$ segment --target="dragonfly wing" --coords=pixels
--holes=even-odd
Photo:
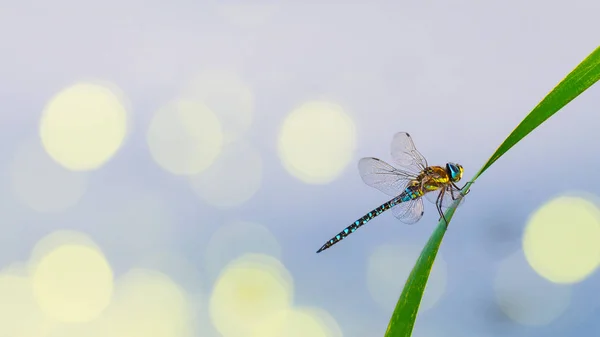
[[[392,213],[397,219],[406,224],[413,224],[419,221],[422,217],[424,213],[424,207],[423,203],[422,198],[418,198],[405,202],[403,202],[391,208]]]
[[[390,196],[397,196],[404,192],[406,185],[418,176],[414,173],[401,170],[395,168],[389,164],[379,159],[371,157],[359,159],[358,167],[361,178],[367,185],[377,189]]]
[[[419,173],[425,169],[428,165],[426,160],[416,148],[410,135],[405,132],[399,132],[394,135],[391,145],[391,155],[394,161],[399,165],[416,173]]]
[[[442,191],[440,190],[435,190],[437,191],[432,191],[425,194],[424,197],[430,202],[434,204],[438,201],[439,193]]]
[[[445,210],[453,203],[454,199],[458,197],[460,191],[452,186],[448,186],[444,189],[446,190],[442,198],[441,203],[441,208]],[[430,202],[434,204],[438,201],[439,196],[442,191],[442,189],[430,192],[425,194],[425,198]],[[464,203],[465,199],[464,196],[458,206],[460,206]]]

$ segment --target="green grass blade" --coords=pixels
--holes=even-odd
[[[497,160],[512,147],[542,123],[600,79],[600,47],[598,47],[553,89],[524,119],[513,131],[467,185],[463,191],[468,191],[472,183]],[[410,337],[413,329],[422,297],[431,269],[447,228],[446,223],[442,218],[421,253],[406,282],[386,330],[385,337]],[[453,202],[444,214],[449,223],[461,199]]]
[[[522,121],[512,132],[475,176],[473,180],[477,178],[505,153],[518,142],[575,98],[600,79],[600,47],[598,47],[555,87]]]
[[[409,276],[393,313],[384,337],[410,337],[413,329],[418,310],[426,284],[436,256],[447,228],[445,220],[441,219],[427,242]],[[463,196],[461,195],[459,200],[454,201],[446,211],[445,216],[449,223],[453,216],[458,203]]]

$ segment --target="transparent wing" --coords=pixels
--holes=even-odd
[[[418,198],[405,202],[401,203],[391,208],[392,213],[397,219],[406,224],[413,224],[419,221],[422,217],[424,213],[424,207],[423,203],[422,198]]]
[[[395,168],[389,164],[379,159],[371,157],[359,159],[358,167],[360,175],[365,184],[377,189],[390,196],[397,196],[403,192],[407,184],[412,180],[416,179],[417,175],[416,174]]]
[[[453,186],[449,185],[450,186],[446,186],[444,195],[442,196],[441,207],[444,211],[446,209],[453,203],[454,199],[458,197],[460,191]],[[437,199],[442,191],[442,189],[434,191],[425,194],[425,198],[430,202],[434,204],[436,203]],[[458,206],[460,206],[464,203],[465,199],[464,196]]]
[[[428,165],[426,160],[416,148],[410,135],[405,132],[399,132],[394,135],[391,145],[391,156],[395,163],[415,173],[418,173],[424,170]]]

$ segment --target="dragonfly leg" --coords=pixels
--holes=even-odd
[[[453,200],[455,200],[458,198],[456,197],[455,197],[454,193],[454,189],[450,189],[450,193]]]
[[[442,190],[439,194],[436,201],[436,205],[439,215],[440,213],[440,219],[439,217],[438,221],[442,219],[443,218],[446,224],[446,226],[448,226],[448,222],[445,216],[441,207],[443,205],[441,205],[443,198],[444,192],[445,194],[445,189],[442,189]]]
[[[465,184],[462,188],[460,188],[458,189],[462,191],[465,187],[466,187],[468,183],[473,184],[474,182],[475,181],[470,181],[466,183]],[[468,195],[466,194],[470,193],[470,188],[469,190],[463,195]],[[457,187],[456,184],[455,187]]]
[[[454,187],[460,191],[461,191],[466,187],[468,183],[467,183],[461,188],[459,188],[453,181],[452,184]],[[469,193],[470,193],[470,189],[466,191],[467,192],[462,195],[465,196]]]

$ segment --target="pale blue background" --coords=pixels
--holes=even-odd
[[[232,216],[266,224],[283,246],[283,261],[294,277],[296,303],[323,307],[333,314],[347,337],[382,336],[391,313],[378,308],[367,291],[364,271],[368,255],[377,244],[414,242],[422,246],[438,219],[430,203],[420,224],[407,228],[386,214],[323,255],[314,253],[330,236],[387,199],[385,195],[362,184],[355,165],[360,156],[373,156],[388,160],[389,143],[394,132],[408,131],[430,163],[460,162],[469,179],[527,113],[598,44],[600,2],[592,0],[570,1],[463,1],[441,2],[375,1],[360,3],[284,1],[275,4],[275,12],[262,23],[241,25],[226,20],[217,11],[217,2],[197,1],[9,1],[0,1],[0,164],[11,160],[17,143],[36,134],[42,106],[54,93],[75,81],[91,78],[108,79],[118,84],[135,106],[135,131],[107,166],[91,175],[87,193],[77,207],[58,215],[37,214],[15,201],[8,174],[1,175],[0,266],[26,258],[36,241],[59,227],[86,231],[102,246],[118,274],[132,266],[126,239],[107,235],[94,219],[129,197],[121,189],[149,189],[164,196],[176,217],[172,247],[201,265],[205,245],[216,228]],[[497,262],[520,247],[521,232],[530,213],[548,199],[567,190],[599,191],[598,164],[600,89],[596,86],[587,91],[504,156],[475,183],[465,205],[459,209],[440,249],[448,265],[448,286],[437,307],[421,315],[416,326],[434,326],[450,336],[599,336],[600,275],[596,274],[573,288],[573,302],[565,314],[546,327],[525,327],[512,322],[498,309],[491,286]],[[220,211],[201,203],[181,180],[166,173],[152,161],[145,142],[145,131],[152,112],[172,96],[190,71],[215,66],[233,68],[248,83],[256,98],[255,118],[248,137],[260,152],[265,164],[262,187],[250,201],[232,210]],[[277,130],[287,113],[300,101],[329,96],[352,108],[350,113],[357,126],[357,148],[352,161],[339,178],[327,185],[307,185],[291,176],[282,166],[276,151]],[[355,74],[357,81],[343,80],[348,72]]]

